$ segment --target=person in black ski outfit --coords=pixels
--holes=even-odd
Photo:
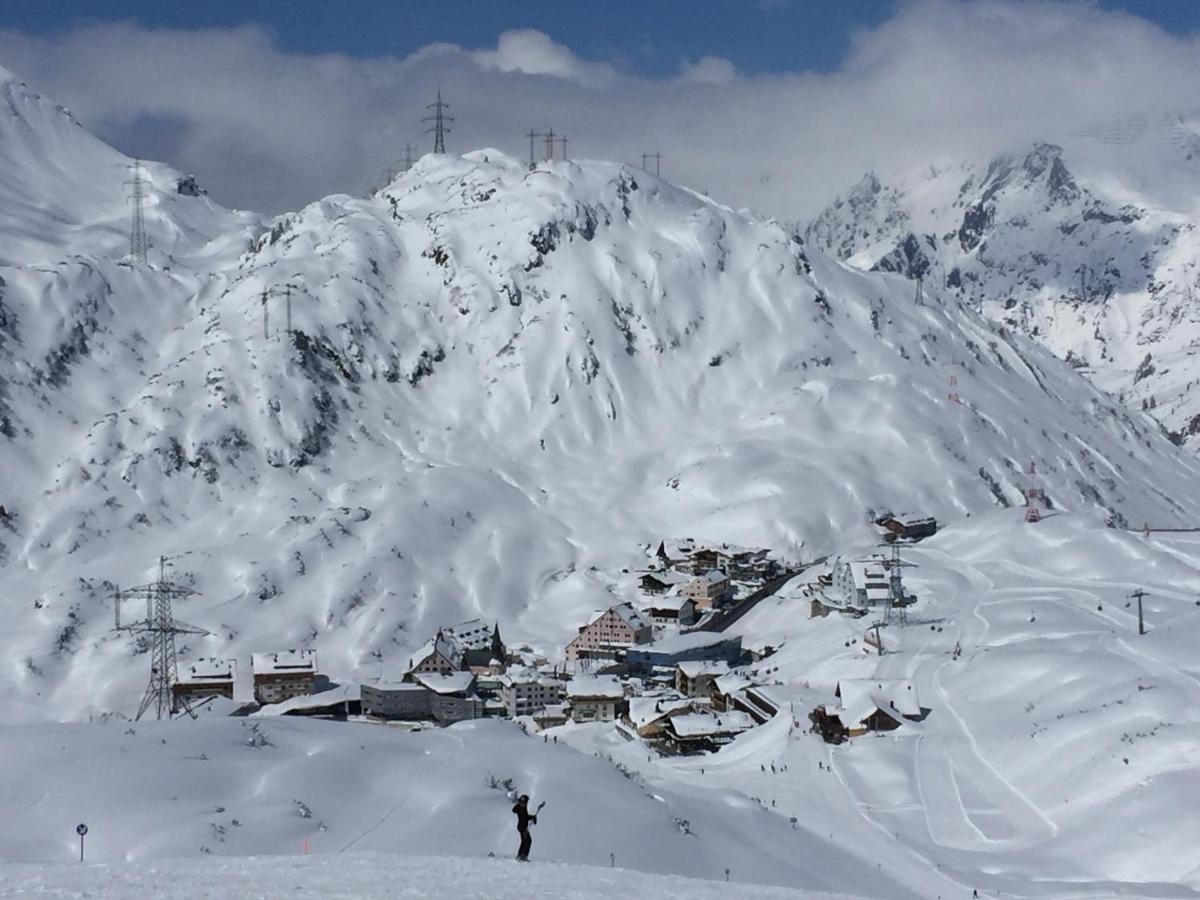
[[[520,844],[516,860],[528,861],[528,855],[531,848],[531,836],[529,830],[529,823],[537,824],[537,814],[529,812],[528,807],[529,800],[528,795],[521,795],[512,809],[518,820],[517,826],[520,837]]]

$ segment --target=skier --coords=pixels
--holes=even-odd
[[[517,828],[520,835],[520,844],[516,860],[523,861],[528,861],[528,854],[531,848],[531,836],[529,830],[529,823],[537,824],[537,813],[545,804],[540,804],[537,810],[531,814],[528,809],[529,796],[522,794],[512,809],[518,820]]]

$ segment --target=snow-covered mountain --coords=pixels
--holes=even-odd
[[[131,705],[146,674],[142,646],[111,634],[110,588],[146,580],[160,554],[175,557],[174,574],[204,595],[176,613],[214,631],[181,647],[181,655],[238,655],[279,646],[313,646],[333,678],[370,674],[404,659],[437,625],[479,614],[504,621],[509,635],[554,651],[610,595],[604,572],[637,563],[639,543],[688,533],[771,546],[810,558],[864,533],[869,509],[920,508],[949,520],[1020,499],[1021,472],[1034,460],[1055,508],[1091,512],[1115,525],[1196,521],[1197,472],[1144,416],[1123,409],[1045,351],[933,289],[918,306],[904,277],[865,273],[804,249],[785,229],[617,164],[569,162],[527,167],[490,149],[459,158],[429,156],[370,199],[334,195],[263,226],[179,194],[233,230],[179,245],[173,265],[131,266],[111,224],[71,207],[55,217],[84,224],[61,235],[59,261],[3,268],[0,387],[5,479],[0,579],[12,666],[4,670],[5,706],[11,715],[67,717]],[[24,89],[26,141],[52,146],[79,127]],[[108,149],[82,159],[78,181],[121,180],[120,158]],[[61,176],[25,160],[25,191]],[[166,209],[171,180],[153,188],[151,208]]]
[[[598,883],[595,864],[680,874],[884,896],[1184,896],[1195,890],[1196,642],[1200,557],[1195,535],[1144,535],[1126,529],[1200,522],[1200,461],[1034,341],[1067,321],[1068,295],[1004,323],[979,285],[1068,285],[1075,254],[1048,241],[1064,224],[1113,257],[1113,300],[1077,297],[1078,309],[1139,309],[1124,291],[1129,256],[1186,247],[1186,211],[1160,204],[1135,216],[1046,146],[987,170],[925,178],[926,196],[871,181],[799,241],[785,228],[629,168],[595,161],[525,166],[495,151],[427,157],[370,198],[332,196],[269,222],[178,192],[179,173],[148,163],[150,266],[126,258],[125,157],[88,136],[61,110],[4,76],[12,113],[0,133],[0,354],[0,717],[2,729],[0,858],[47,862],[75,853],[74,822],[91,821],[90,850],[113,869],[6,869],[19,888],[136,894],[150,874],[147,857],[348,851],[342,869],[377,864],[359,851],[406,852],[416,885],[515,891],[508,863],[431,863],[423,854],[506,852],[513,840],[506,798],[487,776],[510,776],[552,805],[534,853],[567,865],[533,871],[527,883],[556,897],[568,881]],[[603,723],[563,726],[549,744],[494,720],[417,733],[359,723],[204,718],[130,726],[102,714],[135,709],[150,666],[144,642],[112,632],[111,587],[146,581],[168,555],[171,577],[200,591],[174,611],[212,633],[180,639],[180,659],[309,646],[335,681],[393,673],[437,626],[477,615],[499,620],[506,639],[556,653],[592,612],[622,593],[649,542],[687,534],[771,546],[792,558],[871,552],[870,510],[927,511],[944,523],[937,537],[905,551],[918,601],[907,626],[884,629],[885,654],[865,653],[863,620],[807,616],[807,598],[793,584],[733,624],[732,633],[777,651],[744,671],[778,699],[780,713],[710,757],[661,757]],[[806,713],[845,678],[911,679],[930,715],[835,748],[804,728]],[[281,865],[157,862],[214,895],[278,889]],[[379,879],[309,861],[303,884],[366,894]],[[1054,514],[1031,527],[1016,508],[1032,461]],[[1027,277],[989,254],[1046,240]],[[1130,591],[1143,588],[1149,634],[1138,634]],[[659,881],[626,874],[611,885],[654,894]],[[925,264],[934,271],[919,299],[908,274]],[[1161,341],[1185,341],[1182,319]]]
[[[1036,338],[1103,388],[1137,409],[1151,409],[1177,443],[1200,448],[1200,395],[1192,389],[1200,378],[1200,307],[1195,303],[1200,246],[1196,233],[1200,172],[1195,116],[1161,121],[1114,121],[1078,131],[1063,147],[1043,143],[981,163],[945,162],[916,170],[867,175],[803,229],[808,244],[866,269],[895,272],[944,288],[993,320]]]

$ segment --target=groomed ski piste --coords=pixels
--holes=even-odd
[[[1200,534],[1129,529],[1200,526],[1200,466],[1144,416],[1096,390],[1060,359],[930,290],[919,306],[906,278],[858,272],[804,246],[778,225],[624,166],[599,162],[544,163],[534,171],[496,151],[424,158],[373,198],[330,197],[270,222],[173,192],[177,172],[147,164],[149,265],[121,258],[129,160],[89,136],[62,111],[0,70],[0,462],[4,474],[0,538],[0,896],[360,896],[411,889],[421,896],[517,895],[782,896],[785,890],[869,897],[1195,897],[1198,891]],[[868,619],[812,618],[800,584],[790,584],[732,626],[748,645],[776,649],[749,669],[782,712],[713,755],[668,759],[605,724],[569,725],[535,736],[499,719],[415,731],[378,724],[264,717],[128,722],[148,676],[145,646],[112,631],[111,587],[149,581],[160,553],[199,595],[174,611],[212,632],[180,641],[180,660],[312,646],[330,678],[347,685],[392,673],[439,626],[482,615],[551,659],[645,558],[638,547],[689,533],[775,548],[793,560],[875,552],[868,509],[917,507],[942,521],[940,534],[903,551],[917,604],[883,632],[884,655],[863,646]],[[849,677],[911,678],[928,715],[833,747],[808,730],[808,713]],[[547,806],[534,829],[533,863],[512,863],[517,840],[505,779]],[[1020,472],[1034,458],[1053,506],[1039,523],[1022,521]],[[292,332],[261,291],[294,285]],[[1133,590],[1143,589],[1148,634],[1137,635]],[[74,827],[88,823],[82,866]]]

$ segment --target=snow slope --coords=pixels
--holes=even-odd
[[[917,170],[868,175],[805,227],[806,242],[864,268],[898,272],[944,286],[992,319],[1031,336],[1080,369],[1095,383],[1140,410],[1150,405],[1177,442],[1193,447],[1200,432],[1200,403],[1193,388],[1200,377],[1196,361],[1200,338],[1195,298],[1200,249],[1195,230],[1200,170],[1192,115],[1176,122],[1100,123],[1071,137],[1062,146],[1039,144],[986,161],[945,161]]]
[[[506,789],[489,787],[489,777],[513,779],[519,790],[547,804],[534,828],[533,858],[578,866],[607,866],[717,880],[754,884],[778,884],[857,895],[922,896],[880,875],[853,851],[832,845],[823,835],[797,830],[730,790],[713,803],[706,792],[683,784],[655,789],[599,758],[528,737],[512,722],[489,720],[414,733],[379,725],[288,719],[265,721],[207,717],[199,722],[87,723],[0,728],[5,773],[0,789],[9,817],[0,830],[0,858],[10,861],[62,862],[78,851],[75,823],[87,822],[87,858],[94,862],[137,862],[193,856],[232,857],[311,854],[397,853],[405,856],[452,855],[478,860],[492,853],[506,861],[516,852],[517,834]],[[10,777],[37,769],[37,779]]]
[[[557,864],[522,865],[512,861],[481,861],[456,857],[422,857],[400,858],[382,854],[355,853],[340,857],[261,857],[222,861],[173,860],[150,864],[9,866],[6,870],[7,883],[0,886],[0,897],[73,898],[83,896],[113,900],[134,900],[150,896],[167,900],[221,900],[235,896],[274,900],[306,896],[363,900],[400,897],[449,898],[456,900],[555,900],[566,897],[582,900],[599,900],[617,895],[662,898],[669,900],[705,900],[728,897],[731,889],[726,884],[669,876],[655,876],[619,869]],[[836,900],[846,895],[739,884],[736,893],[748,900]]]
[[[0,675],[5,716],[27,720],[133,708],[145,675],[144,645],[111,634],[111,587],[147,581],[160,554],[174,557],[172,576],[203,594],[176,614],[214,632],[183,644],[180,656],[239,656],[280,647],[313,646],[333,679],[371,677],[404,660],[437,626],[477,615],[502,620],[506,635],[555,653],[611,594],[606,572],[636,564],[639,544],[686,533],[775,547],[794,557],[827,553],[864,530],[868,509],[917,507],[947,519],[1020,501],[1021,471],[1034,459],[1053,505],[1122,523],[1197,521],[1197,470],[1144,417],[1124,411],[1038,347],[934,292],[918,307],[904,278],[862,273],[804,249],[782,228],[617,164],[555,162],[532,171],[493,150],[456,158],[428,156],[373,198],[330,197],[278,220],[252,240],[206,241],[194,254],[207,268],[136,268],[94,252],[54,264],[1,268],[0,429],[7,481],[0,544],[0,610],[14,664]]]
[[[129,252],[131,161],[84,130],[64,107],[47,100],[0,66],[0,230],[0,265],[25,265],[55,262],[69,256],[92,255],[117,258]],[[175,189],[181,174],[160,163],[144,163],[140,170],[145,192],[145,227],[151,250],[151,260],[163,267],[201,264],[219,249],[243,245],[262,223],[258,215],[226,211],[203,196],[184,196]]]

